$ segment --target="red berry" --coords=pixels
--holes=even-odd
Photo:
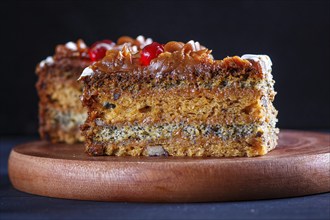
[[[140,61],[141,65],[146,66],[150,64],[151,60],[157,57],[158,57],[159,54],[164,52],[164,46],[156,42],[154,42],[150,44],[146,46],[145,46],[141,52],[141,54]]]
[[[101,40],[103,41],[98,41],[93,44],[92,45],[89,50],[88,53],[92,61],[97,61],[101,59],[105,56],[107,50],[110,50],[112,47],[113,49],[114,43],[110,40]]]

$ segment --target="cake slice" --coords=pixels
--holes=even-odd
[[[42,139],[50,140],[52,142],[63,142],[70,143],[81,142],[85,139],[81,134],[79,127],[85,120],[87,116],[87,111],[81,104],[80,97],[82,94],[82,83],[77,81],[83,70],[94,62],[102,58],[108,49],[121,50],[123,46],[129,47],[134,51],[138,51],[146,45],[152,42],[151,38],[146,39],[142,36],[139,36],[135,39],[125,36],[118,39],[117,44],[108,40],[99,41],[93,44],[90,48],[81,40],[75,42],[69,42],[64,45],[57,45],[54,56],[48,57],[37,65],[36,72],[38,76],[38,81],[36,85],[39,97],[39,132]]]
[[[172,42],[162,45],[155,42],[147,46],[141,52],[135,52],[124,46],[121,51],[111,49],[103,59],[86,68],[80,78],[84,85],[82,101],[88,112],[88,116],[81,128],[86,141],[86,152],[91,155],[143,156],[207,156],[222,157],[245,156],[251,157],[265,154],[276,147],[278,130],[276,126],[277,112],[272,104],[275,94],[271,72],[271,59],[265,55],[249,55],[229,57],[222,60],[214,60],[209,49],[202,47],[198,42],[190,41],[188,43]]]

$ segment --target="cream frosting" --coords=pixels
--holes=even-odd
[[[69,43],[68,41],[65,45],[65,47],[73,51],[79,50],[78,49],[76,43],[75,43],[71,41]]]
[[[243,59],[252,60],[259,63],[262,69],[262,71],[264,74],[269,73],[271,73],[272,69],[272,62],[269,56],[265,55],[264,55],[246,54],[241,57]]]
[[[143,49],[145,46],[150,44],[154,42],[153,41],[151,38],[147,38],[147,40],[144,36],[140,35],[136,38],[137,42],[138,40],[140,44],[140,48]]]
[[[82,41],[79,45],[80,48],[82,49],[86,49],[87,47],[87,45],[83,42]]]
[[[201,46],[199,42],[197,40],[196,42],[193,40],[191,40],[186,43],[189,44],[192,46],[193,50],[193,51],[197,51],[201,50]]]
[[[79,81],[82,77],[91,76],[95,73],[94,72],[90,67],[86,67],[83,71],[81,75],[78,79]]]
[[[46,58],[46,59],[41,61],[39,65],[42,69],[45,65],[51,65],[55,62],[54,61],[53,57],[49,56]]]

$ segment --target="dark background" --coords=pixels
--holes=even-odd
[[[37,108],[38,99],[34,85],[37,79],[34,73],[36,64],[47,56],[52,55],[57,44],[81,38],[90,44],[97,40],[108,38],[115,40],[122,35],[136,36],[141,34],[162,43],[172,40],[187,42],[192,39],[200,42],[213,50],[214,57],[220,59],[226,56],[241,55],[248,53],[268,54],[273,62],[273,74],[276,81],[275,89],[279,92],[274,103],[279,112],[279,127],[295,129],[330,129],[330,90],[329,86],[330,44],[330,6],[329,1],[202,1],[175,1],[20,1],[1,2],[1,41],[0,114],[0,135],[9,135],[36,134],[38,125]]]

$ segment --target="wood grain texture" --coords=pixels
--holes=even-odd
[[[10,154],[9,163],[9,177],[14,187],[19,190],[34,194],[52,197],[85,200],[110,201],[168,202],[196,202],[219,201],[248,200],[276,198],[306,195],[330,191],[330,134],[295,131],[281,131],[278,147],[267,155],[253,158],[195,158],[153,157],[114,157],[108,156],[90,157],[85,154],[83,145],[50,144],[42,141],[28,143],[15,147]]]

